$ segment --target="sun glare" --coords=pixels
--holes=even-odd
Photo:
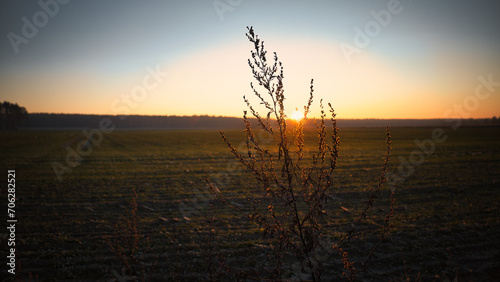
[[[296,110],[291,114],[291,118],[296,121],[298,122],[304,118],[304,114],[296,108]]]

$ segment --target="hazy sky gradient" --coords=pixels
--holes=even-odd
[[[17,55],[7,35],[11,32],[23,37],[23,16],[33,23],[33,16],[42,9],[37,1],[0,1],[2,39],[0,43],[0,99],[18,103],[32,112],[107,114],[122,114],[124,109],[131,114],[172,115],[212,115],[241,116],[245,106],[242,95],[252,96],[249,84],[253,79],[247,63],[252,46],[245,37],[246,27],[252,25],[270,53],[276,51],[284,66],[287,103],[290,113],[296,107],[302,107],[307,100],[310,79],[315,78],[315,97],[333,103],[339,118],[440,118],[456,106],[471,101],[480,76],[500,82],[500,1],[420,1],[400,0],[400,13],[392,15],[390,23],[379,32],[349,63],[340,48],[342,43],[354,45],[355,28],[363,29],[374,19],[371,13],[386,9],[389,1],[235,1],[222,0],[214,2],[231,6],[231,10],[219,14],[212,1],[73,1],[59,5],[58,10],[26,44],[19,44]],[[468,108],[467,117],[483,118],[500,115],[500,86],[489,97]],[[158,69],[169,74],[155,87],[151,87],[143,100],[127,104],[122,100],[136,87],[141,86],[150,69]]]

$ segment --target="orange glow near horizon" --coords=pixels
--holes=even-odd
[[[143,83],[144,77],[149,74],[145,67],[115,76],[108,74],[94,74],[81,71],[62,74],[56,72],[14,74],[0,78],[5,100],[24,106],[30,112],[74,113],[85,114],[175,115],[181,116],[204,115],[241,117],[246,107],[242,98],[244,94],[255,106],[260,102],[254,97],[248,85],[252,78],[245,60],[250,52],[246,42],[241,42],[197,52],[169,63],[161,62],[157,67],[167,74],[157,86],[149,89],[144,99],[133,99],[132,90]],[[285,66],[285,107],[291,110],[289,118],[298,122],[303,118],[303,112],[298,111],[292,112],[296,105],[304,105],[309,92],[310,79],[314,77],[314,101],[311,107],[310,118],[319,117],[319,100],[323,99],[324,104],[331,102],[339,119],[363,119],[367,118],[386,119],[428,119],[443,118],[445,114],[455,117],[455,108],[463,104],[473,94],[478,82],[475,74],[460,83],[445,83],[438,79],[429,80],[419,72],[403,72],[389,61],[368,51],[363,52],[353,64],[347,64],[340,53],[335,51],[335,43],[309,42],[293,45],[277,40],[272,49],[277,50]],[[500,97],[492,95],[485,101],[480,100],[476,108],[467,112],[466,118],[488,118],[499,115]],[[295,54],[311,54],[300,58]],[[266,92],[258,87],[262,95]]]
[[[291,114],[291,118],[297,122],[300,122],[304,117],[304,116],[303,112],[299,111],[297,107],[294,112]]]

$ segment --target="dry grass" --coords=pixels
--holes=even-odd
[[[263,269],[251,272],[239,271],[239,275],[250,276],[256,279],[267,279],[278,280],[294,278],[321,281],[324,264],[329,260],[334,260],[336,253],[343,264],[344,276],[350,280],[355,280],[358,264],[363,271],[378,244],[366,250],[367,256],[363,262],[354,262],[342,247],[357,236],[359,226],[366,220],[376,201],[381,195],[382,187],[386,180],[391,142],[389,130],[386,128],[386,152],[379,179],[370,189],[367,200],[361,213],[352,223],[352,227],[337,240],[324,237],[329,220],[325,204],[328,198],[335,189],[335,173],[340,147],[340,140],[336,123],[336,115],[331,104],[328,103],[331,128],[327,130],[325,110],[320,100],[321,117],[315,122],[317,138],[315,149],[305,152],[304,126],[313,103],[313,81],[311,80],[309,99],[304,107],[304,117],[295,123],[288,120],[284,103],[285,99],[283,66],[275,52],[273,63],[268,63],[264,44],[254,32],[252,28],[248,28],[247,37],[254,47],[248,62],[254,77],[264,95],[251,83],[252,91],[267,113],[265,119],[245,96],[244,100],[252,116],[257,120],[257,127],[253,127],[244,110],[245,134],[246,138],[243,152],[231,143],[222,131],[221,136],[233,155],[253,176],[253,190],[248,200],[248,206],[237,205],[226,199],[221,191],[224,187],[207,178],[211,190],[220,201],[263,229],[262,233],[268,244],[272,258],[272,270],[266,265]],[[394,212],[395,195],[393,191],[389,196],[389,207],[380,230],[373,230],[367,233],[378,234],[378,243],[382,240],[392,225],[390,222]],[[264,144],[256,135],[257,128],[268,135]]]

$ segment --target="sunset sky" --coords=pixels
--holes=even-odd
[[[192,115],[241,116],[245,106],[242,95],[252,96],[249,84],[253,79],[247,63],[252,45],[245,36],[246,26],[253,26],[269,53],[276,51],[284,67],[286,104],[290,114],[307,101],[310,79],[314,79],[316,102],[320,99],[333,104],[340,118],[419,118],[466,117],[480,118],[500,115],[500,2],[496,0],[486,1],[447,0],[443,1],[390,0],[380,1],[264,1],[236,0],[202,1],[113,1],[42,0],[38,1],[0,1],[1,38],[0,45],[0,100],[18,103],[30,112],[101,114]]]

